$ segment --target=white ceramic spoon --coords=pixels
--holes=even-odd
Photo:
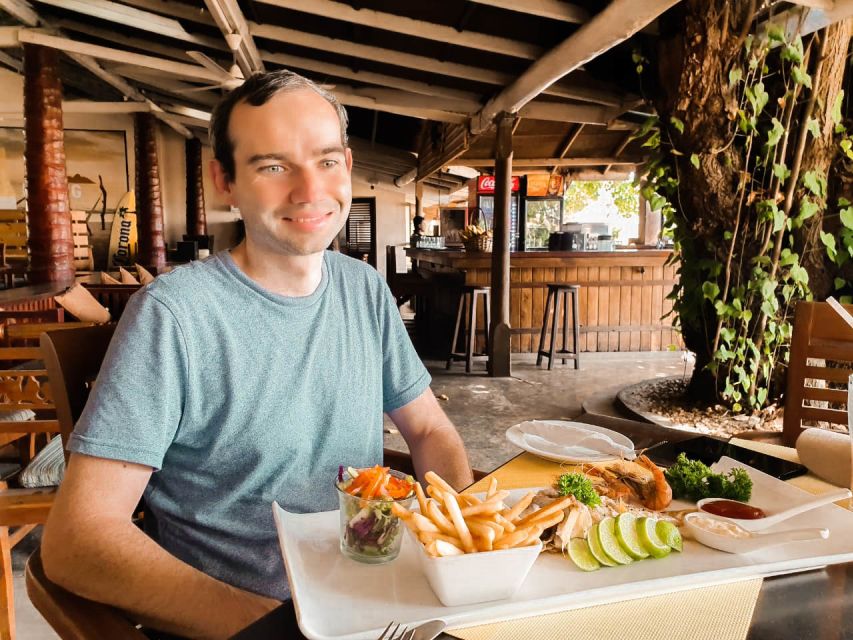
[[[701,512],[688,514],[685,518],[685,524],[695,539],[706,546],[726,552],[736,554],[747,554],[774,546],[796,541],[827,539],[829,535],[829,529],[814,528],[797,529],[771,533],[754,533],[741,529],[742,538],[713,532],[694,523],[697,518],[718,519],[708,514]],[[738,526],[730,522],[729,526],[738,530]]]
[[[751,532],[761,531],[792,517],[821,506],[834,502],[850,498],[853,494],[850,490],[844,489],[820,495],[787,509],[776,511],[764,509],[766,517],[755,519],[743,519],[727,517],[708,513],[708,515],[734,523]],[[721,498],[705,498],[697,502],[697,507],[701,510],[702,506],[708,503],[725,499]]]

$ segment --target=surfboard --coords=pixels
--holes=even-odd
[[[121,266],[127,267],[135,264],[138,248],[138,235],[135,208],[135,193],[129,190],[120,200],[116,208],[116,213],[113,218],[111,229],[108,257],[108,270],[113,270]]]

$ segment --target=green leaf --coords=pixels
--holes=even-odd
[[[814,139],[818,139],[820,136],[820,128],[818,120],[815,118],[809,118],[807,124],[807,128],[808,132],[812,135]]]
[[[843,102],[844,96],[844,90],[842,90],[836,95],[831,112],[831,121],[835,124],[841,124],[843,119],[841,110]]]
[[[826,191],[826,179],[817,171],[813,170],[805,173],[803,177],[803,184],[811,193],[820,198],[824,198]]]
[[[835,262],[837,258],[837,251],[835,238],[832,234],[821,231],[820,233],[820,237],[827,250],[827,253],[830,259]]]
[[[809,278],[808,273],[805,268],[798,265],[793,265],[790,271],[791,278],[795,283],[804,285],[808,284]]]
[[[784,128],[779,120],[775,116],[772,120],[772,129],[768,133],[768,138],[766,144],[767,148],[772,148],[779,142],[784,132]]]
[[[740,82],[743,76],[743,70],[739,67],[735,67],[730,70],[728,75],[729,85],[732,86]]]
[[[839,197],[837,203],[839,207],[846,207],[851,205],[852,203],[844,197]]]
[[[785,182],[791,174],[791,172],[785,164],[775,163],[773,166],[773,175],[777,177],[781,184],[784,184]]]
[[[700,160],[698,155],[694,153],[690,155],[690,161],[693,166],[697,169],[701,168],[700,167]]]
[[[776,282],[768,279],[763,282],[761,286],[761,295],[764,300],[768,300],[775,297]]]
[[[846,207],[840,211],[840,219],[843,225],[848,229],[853,229],[853,207]]]
[[[731,231],[724,231],[723,235],[723,239],[726,241],[730,241],[733,237],[733,235]]]
[[[792,69],[792,78],[796,84],[802,85],[808,88],[812,88],[812,81],[810,76],[805,69],[801,66],[797,66]]]
[[[814,216],[820,209],[819,205],[806,198],[803,198],[800,203],[799,214],[797,220],[797,227],[801,226],[802,222]]]
[[[674,116],[670,116],[670,122],[673,126],[678,132],[683,134],[684,130],[684,124],[681,120]]]
[[[786,221],[786,217],[783,211],[776,207],[773,212],[773,229],[774,233],[782,229],[785,225]]]
[[[715,283],[709,281],[705,281],[702,286],[703,297],[708,300],[712,302],[716,300],[719,295],[720,291],[719,286]]]
[[[834,277],[834,286],[835,290],[839,290],[845,287],[846,285],[846,280],[842,278],[838,277]]]
[[[804,51],[802,38],[798,35],[793,42],[785,46],[781,54],[781,59],[790,61],[799,64],[803,62],[804,56]]]
[[[767,28],[767,37],[771,42],[775,42],[784,43],[785,39],[785,32],[783,26],[776,24],[770,24]]]
[[[768,389],[765,387],[761,387],[756,390],[756,398],[758,406],[763,406],[767,398],[768,393]]]

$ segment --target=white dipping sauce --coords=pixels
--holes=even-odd
[[[734,538],[748,538],[752,535],[748,531],[733,523],[704,516],[697,515],[690,518],[690,522],[695,526],[714,534],[726,536]]]

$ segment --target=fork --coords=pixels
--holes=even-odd
[[[405,626],[400,630],[401,624],[397,624],[392,630],[391,628],[395,621],[391,621],[382,633],[376,640],[410,640],[414,637],[415,629],[410,630]],[[390,633],[390,635],[385,635]]]

